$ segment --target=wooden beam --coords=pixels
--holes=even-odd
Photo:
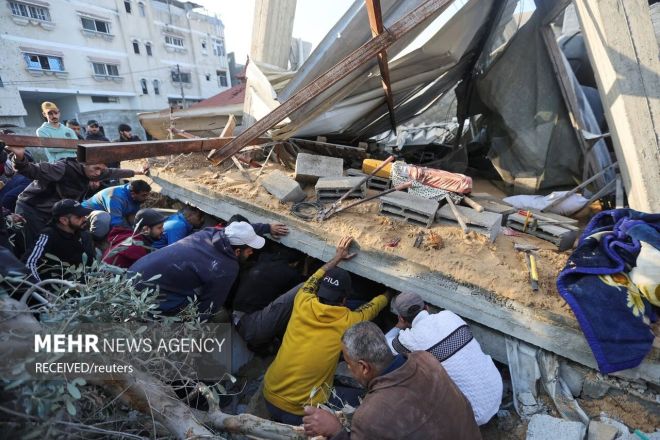
[[[46,138],[35,136],[28,136],[8,134],[0,134],[0,141],[5,142],[6,145],[20,147],[43,148],[71,149],[75,150],[81,142],[79,139],[68,139]],[[96,141],[84,141],[91,143]]]
[[[427,1],[400,19],[384,32],[375,37],[354,51],[315,80],[300,90],[279,106],[246,130],[227,145],[208,157],[213,163],[220,163],[238,152],[244,147],[252,143],[255,138],[263,134],[311,99],[323,92],[382,51],[387,48],[427,19],[447,8],[454,0],[427,0]]]
[[[575,0],[574,4],[580,23],[590,61],[593,68],[615,151],[630,207],[643,212],[660,212],[660,117],[660,60],[648,2],[644,0]]]
[[[381,81],[389,113],[390,123],[393,131],[396,133],[396,122],[394,110],[393,95],[392,96],[390,77],[388,63],[388,56],[386,50],[382,50],[377,56],[381,77]],[[384,30],[381,9],[380,0],[365,0],[372,36],[375,37],[383,33]]]
[[[196,152],[205,152],[225,146],[235,138],[228,137],[226,138],[207,138],[127,142],[123,142],[96,144],[87,143],[78,145],[77,157],[79,161],[87,163],[103,163],[169,155],[174,154]],[[257,138],[252,142],[256,144],[271,142],[271,138]]]

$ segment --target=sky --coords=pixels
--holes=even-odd
[[[249,51],[255,0],[194,0],[194,2],[203,6],[211,15],[216,14],[222,20],[225,27],[225,41],[227,52],[236,52],[236,63],[243,64]],[[312,43],[312,49],[316,46],[350,6],[354,0],[297,0],[296,15],[294,20],[293,37],[299,38]]]

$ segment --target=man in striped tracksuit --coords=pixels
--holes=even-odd
[[[52,211],[53,215],[51,223],[42,230],[35,243],[26,253],[23,259],[33,278],[37,281],[49,278],[69,278],[67,268],[71,266],[77,266],[83,263],[83,255],[87,256],[86,263],[90,265],[94,257],[94,247],[91,235],[86,229],[88,225],[87,216],[93,211],[82,206],[79,202],[69,199],[64,199],[55,204]]]

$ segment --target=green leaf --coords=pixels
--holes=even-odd
[[[147,326],[140,326],[135,332],[136,335],[142,334],[143,332],[147,330]]]
[[[77,385],[82,386],[86,385],[86,380],[82,378],[78,377],[80,378],[75,378],[72,382],[72,383]]]
[[[71,416],[75,416],[77,412],[75,407],[71,401],[70,400],[66,400],[66,407],[67,411]]]
[[[67,390],[72,397],[77,400],[81,398],[81,394],[75,383],[71,382],[67,384]]]
[[[226,395],[227,393],[226,389],[219,383],[218,383],[215,385],[218,391],[221,395]]]

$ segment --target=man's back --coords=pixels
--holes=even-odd
[[[130,184],[125,184],[106,188],[98,192],[92,197],[86,200],[82,203],[86,208],[108,212],[111,216],[110,226],[113,227],[117,226],[130,227],[126,217],[133,214],[137,213],[140,208],[140,204],[132,199],[131,194]]]
[[[267,401],[286,412],[298,415],[304,415],[303,407],[307,403],[313,404],[325,402],[329,397],[329,392],[341,349],[341,338],[345,330],[359,322],[373,319],[387,305],[388,299],[382,294],[354,312],[343,306],[334,306],[321,303],[316,295],[319,283],[325,272],[320,268],[305,284],[298,293],[294,301],[293,311],[281,346],[275,359],[266,373],[264,380],[264,395]],[[313,398],[309,397],[314,388],[321,388]]]
[[[452,379],[471,403],[478,424],[482,425],[492,418],[497,412],[501,402],[503,387],[501,376],[489,355],[484,354],[477,340],[473,338],[466,323],[457,315],[450,311],[444,311],[434,314],[430,314],[426,311],[421,311],[413,321],[412,328],[400,332],[396,340],[409,351],[422,350],[427,351],[437,345],[435,350],[430,350],[441,361],[444,368]],[[451,354],[443,347],[441,341],[445,341],[445,345],[450,345],[456,349],[455,353]],[[395,341],[393,348],[397,349]]]
[[[205,311],[213,304],[213,310],[223,305],[231,287],[238,274],[239,264],[223,231],[213,228],[206,228],[171,245],[153,252],[141,258],[130,267],[130,271],[140,273],[145,281],[156,275],[161,275],[153,283],[159,286],[165,297],[160,306],[161,311],[175,313],[188,304],[188,298],[197,295],[200,303],[199,311]]]
[[[350,439],[354,440],[367,439],[391,440],[408,439],[460,440],[480,439],[481,435],[477,426],[469,403],[441,366],[433,356],[425,352],[413,352],[402,366],[391,372],[375,378],[369,383],[367,394],[353,416]]]

